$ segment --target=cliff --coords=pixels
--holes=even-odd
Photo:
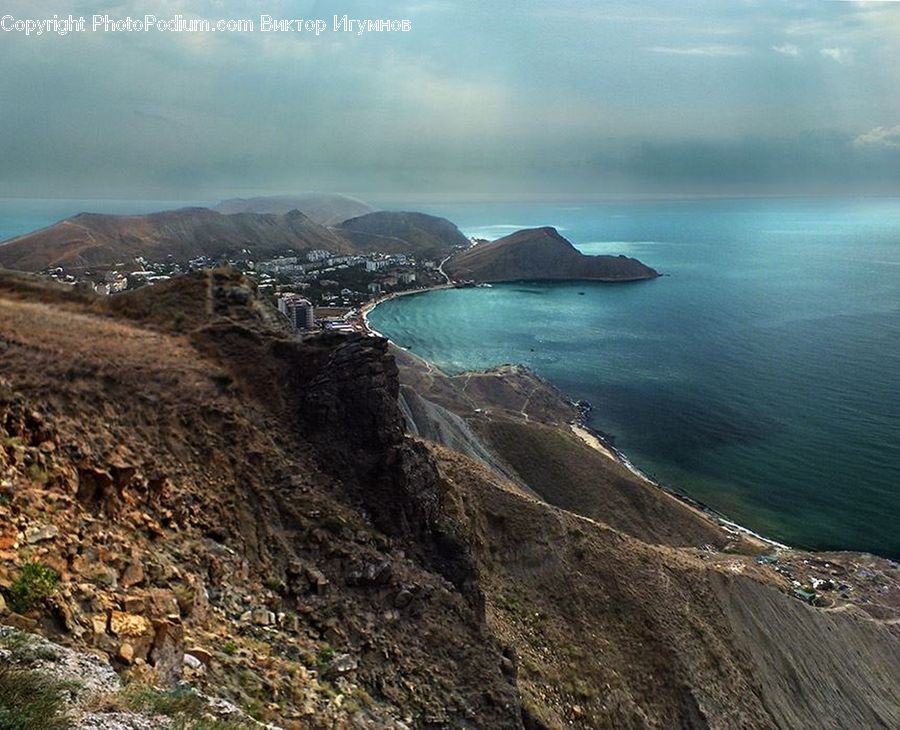
[[[444,269],[453,279],[486,282],[536,280],[591,280],[612,282],[651,279],[659,276],[656,271],[635,259],[622,256],[589,256],[581,253],[552,227],[522,230],[492,242],[480,243],[456,255],[445,264]]]
[[[0,243],[0,266],[23,271],[39,271],[52,267],[110,267],[119,262],[132,262],[135,257],[142,256],[151,261],[163,261],[171,257],[180,263],[199,256],[214,258],[236,256],[246,249],[255,257],[264,258],[291,251],[299,252],[317,248],[346,253],[353,251],[348,243],[329,229],[319,225],[297,210],[282,215],[247,213],[224,214],[204,208],[186,208],[138,216],[123,216],[83,213],[46,228]]]
[[[259,719],[285,727],[750,727],[890,727],[900,724],[897,566],[868,556],[781,552],[776,563],[756,561],[761,548],[673,498],[632,479],[571,434],[566,422],[573,409],[548,385],[519,367],[450,379],[417,361],[398,361],[381,338],[324,336],[299,341],[284,335],[249,281],[230,271],[197,273],[122,297],[102,298],[21,276],[0,275],[0,621],[78,650],[94,652],[137,688],[144,687],[182,727],[195,727],[185,693],[225,698]],[[814,607],[794,597],[786,573],[805,583],[818,574],[850,588],[821,593],[832,608]],[[132,700],[111,685],[109,698],[89,710],[111,718]],[[469,456],[437,443],[457,437]],[[400,408],[404,389],[412,388],[418,401]],[[432,441],[409,436],[409,420]]]

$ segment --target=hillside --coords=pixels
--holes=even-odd
[[[454,224],[446,219],[421,213],[407,212],[381,211],[350,219],[342,223],[338,229],[360,252],[407,253],[423,259],[432,258],[439,259],[449,254],[455,247],[467,247],[470,243]]]
[[[0,274],[0,608],[0,622],[44,635],[64,646],[97,653],[135,686],[185,684],[163,696],[184,698],[187,685],[284,728],[896,727],[900,722],[896,688],[900,682],[900,581],[897,565],[868,556],[780,552],[776,563],[756,561],[761,545],[738,538],[698,511],[618,470],[616,463],[574,437],[567,422],[574,409],[550,386],[519,367],[449,378],[413,358],[396,360],[384,339],[328,334],[300,341],[286,337],[249,280],[229,270],[193,274],[133,293],[103,298],[18,275]],[[846,586],[821,591],[830,608],[813,607],[793,596],[787,573],[806,585],[814,573]],[[26,578],[30,564],[56,572],[45,597]],[[112,715],[127,701],[114,690],[91,712]],[[405,421],[412,419],[429,440],[411,436]],[[159,705],[178,716],[185,702]],[[461,452],[437,442],[457,438]]]
[[[157,262],[171,256],[179,262],[204,255],[213,258],[233,256],[248,248],[254,256],[262,258],[289,251],[301,251],[319,248],[339,252],[350,252],[351,248],[341,237],[295,210],[284,215],[270,214],[239,213],[227,215],[203,208],[187,208],[137,216],[123,216],[82,213],[47,228],[18,237],[0,245],[0,266],[23,271],[39,271],[56,266],[73,267],[110,267],[119,262],[129,262],[139,255]]]
[[[299,210],[316,223],[325,226],[335,226],[348,219],[377,211],[376,209],[363,201],[342,194],[309,192],[295,195],[268,196],[247,198],[237,198],[224,200],[214,207],[216,211],[227,214],[240,213],[265,213],[284,214],[294,210]]]
[[[591,256],[582,254],[552,227],[522,230],[492,242],[480,243],[456,255],[445,264],[444,269],[453,279],[487,282],[533,280],[566,280],[629,281],[656,278],[657,272],[635,259],[622,256]]]

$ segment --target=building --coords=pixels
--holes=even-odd
[[[332,255],[331,251],[317,249],[307,252],[306,257],[307,261],[312,262],[316,262],[325,260],[331,257]]]
[[[368,292],[375,294],[380,293],[382,290],[381,284],[377,282],[372,282],[368,284]]]
[[[313,305],[309,300],[297,294],[291,293],[284,293],[279,296],[277,302],[279,311],[287,317],[290,321],[295,330],[301,330],[312,329],[315,325]]]
[[[416,282],[416,274],[412,272],[401,272],[398,276],[400,282],[404,284],[410,284]]]

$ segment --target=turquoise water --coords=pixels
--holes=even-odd
[[[587,206],[535,205],[431,206],[427,211],[448,216],[468,234],[493,238],[524,226],[555,225],[585,253],[622,253],[638,257],[668,276],[637,284],[506,284],[487,289],[446,290],[395,300],[378,307],[370,319],[378,330],[450,372],[511,362],[527,363],[571,396],[594,404],[589,425],[608,434],[639,468],[756,531],[792,545],[822,549],[867,550],[900,559],[900,200],[781,201],[746,200],[619,203]]]

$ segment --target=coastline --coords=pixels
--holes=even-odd
[[[440,290],[456,288],[454,284],[450,283],[398,292],[393,292],[372,300],[368,301],[361,306],[359,312],[359,319],[363,332],[366,334],[377,336],[389,340],[390,338],[374,329],[368,319],[369,316],[379,305],[396,298],[415,295]],[[399,346],[394,342],[395,346]]]
[[[582,408],[581,414],[577,420],[569,424],[572,432],[586,444],[600,453],[605,457],[623,466],[644,482],[668,494],[689,508],[701,513],[713,521],[723,529],[759,543],[761,547],[773,548],[777,550],[794,550],[795,548],[760,534],[732,520],[708,505],[654,479],[643,472],[631,462],[627,455],[611,443],[608,437],[586,425],[585,421],[587,411]],[[368,302],[360,308],[360,319],[363,330],[366,334],[382,337],[401,349],[407,350],[373,327],[367,318],[378,305],[398,297],[409,296],[455,287],[451,283],[424,288],[393,293]],[[440,368],[416,354],[417,357],[425,362],[432,368],[440,372]],[[561,392],[566,399],[568,394]]]
[[[601,433],[588,427],[581,418],[579,422],[570,424],[571,429],[582,441],[608,458],[623,466],[644,482],[668,494],[686,506],[703,514],[728,532],[737,533],[746,538],[757,541],[778,550],[794,550],[795,548],[760,534],[732,520],[710,506],[656,480],[644,473],[630,461],[626,454],[617,448]]]

